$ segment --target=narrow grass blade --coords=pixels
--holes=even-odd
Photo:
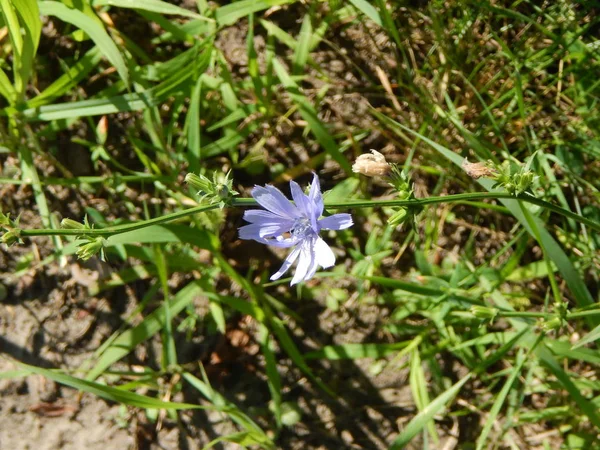
[[[521,371],[526,360],[523,349],[520,349],[515,360],[515,365],[512,370],[502,389],[496,398],[485,423],[482,431],[477,441],[477,445],[476,450],[481,450],[486,447],[488,436],[505,401],[508,394]]]
[[[597,341],[600,337],[600,325],[598,325],[595,327],[581,339],[573,346],[573,349],[577,349],[586,345],[593,342]]]
[[[325,150],[341,167],[348,175],[352,174],[351,166],[347,159],[341,152],[338,145],[319,118],[314,107],[305,96],[300,93],[298,86],[289,75],[281,62],[276,59],[273,62],[274,69],[278,77],[288,92],[293,101],[297,104],[300,114],[306,121],[311,131],[317,140]]]
[[[106,5],[122,8],[136,9],[168,15],[179,15],[196,19],[211,20],[199,14],[161,0],[93,0],[93,6],[96,7]]]
[[[137,345],[146,340],[165,327],[165,304],[149,315],[138,325],[120,334],[104,352],[99,356],[95,366],[86,374],[86,380],[94,380],[115,362],[121,359],[133,350]],[[194,281],[179,291],[171,300],[168,307],[172,316],[179,314],[184,308],[192,302],[195,296],[200,295],[203,291],[203,287],[199,281]]]
[[[117,70],[125,84],[129,85],[129,71],[124,59],[115,43],[110,37],[104,28],[85,14],[78,10],[69,8],[65,5],[56,1],[47,1],[39,1],[40,11],[41,15],[48,15],[56,17],[63,21],[71,24],[85,32],[94,42],[103,54]]]
[[[588,417],[590,421],[596,428],[600,428],[600,417],[597,412],[597,408],[594,404],[584,397],[570,377],[560,366],[554,359],[548,349],[544,347],[540,347],[536,352],[541,361],[554,375],[568,393],[570,397],[578,406],[584,414]]]
[[[373,358],[380,358],[395,353],[410,344],[411,341],[388,344],[384,343],[378,344],[373,343],[359,344],[346,344],[326,346],[318,350],[307,353],[304,356],[306,360],[315,359],[322,359],[335,360],[350,359]]]
[[[273,443],[259,426],[247,415],[236,406],[212,388],[207,379],[201,380],[189,372],[186,372],[181,375],[188,383],[196,389],[213,404],[216,409],[228,415],[230,418],[247,432],[253,433],[258,437],[257,442],[264,445],[272,449]],[[202,376],[205,376],[204,371]]]
[[[429,405],[412,419],[392,444],[389,450],[399,450],[405,447],[425,426],[434,416],[436,414],[442,410],[449,401],[454,398],[465,383],[471,378],[471,374],[469,374],[456,383],[454,385],[434,399]]]
[[[569,287],[575,298],[579,307],[588,306],[594,302],[590,293],[570,259],[546,229],[539,218],[535,217],[533,219],[538,227],[540,242],[547,251],[549,256],[557,267]],[[422,135],[401,124],[392,120],[376,111],[372,111],[376,116],[394,130],[401,129],[422,140],[455,164],[460,167],[462,166],[463,158],[457,154]],[[506,199],[501,201],[510,211],[530,234],[535,238],[536,234],[529,224],[526,218],[520,209],[518,201]],[[492,180],[482,178],[476,181],[487,190],[491,192],[495,191]],[[597,324],[599,319],[590,317],[590,320]]]
[[[0,94],[7,100],[9,104],[15,104],[17,97],[17,93],[13,85],[4,71],[0,67]]]
[[[351,4],[368,17],[378,25],[382,27],[382,21],[380,16],[376,8],[370,3],[364,0],[349,0]]]
[[[231,25],[240,19],[256,12],[276,6],[282,5],[293,2],[293,0],[240,0],[220,7],[216,10],[215,15],[217,22],[220,27]]]
[[[303,20],[294,56],[293,65],[293,75],[302,75],[309,56],[309,53],[312,36],[312,28],[310,15],[306,14]]]
[[[96,45],[91,49],[72,66],[67,72],[57,79],[33,99],[27,102],[27,108],[34,108],[51,102],[55,99],[65,94],[70,89],[77,85],[81,81],[96,67],[102,58],[102,54]]]
[[[135,407],[144,408],[167,409],[174,410],[207,409],[198,405],[183,403],[167,402],[121,389],[107,386],[102,384],[87,380],[81,379],[56,371],[28,365],[22,363],[18,363],[19,366],[31,373],[43,376],[58,383],[71,387],[82,392],[86,392],[111,401]]]
[[[164,324],[162,336],[163,344],[162,367],[164,371],[170,367],[174,367],[177,363],[177,355],[172,325],[173,313],[170,306],[170,292],[168,284],[169,275],[165,256],[160,244],[154,244],[154,260],[163,293],[162,311],[163,311],[162,323]]]
[[[281,379],[277,367],[277,361],[275,353],[272,347],[272,342],[268,328],[263,324],[259,324],[259,340],[265,360],[265,370],[267,377],[267,381],[271,395],[273,413],[278,428],[282,428],[282,414],[281,409],[282,397],[281,388],[282,390]]]
[[[198,77],[198,78],[190,96],[190,105],[186,119],[187,139],[187,146],[190,153],[190,171],[198,171],[200,160],[201,160],[200,117],[202,82],[202,77]]]

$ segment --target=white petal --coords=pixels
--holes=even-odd
[[[272,281],[279,279],[290,267],[295,261],[300,253],[300,248],[296,246],[290,253],[285,260],[283,264],[279,270],[269,278]]]
[[[300,248],[300,254],[297,267],[294,276],[290,285],[294,285],[306,279],[306,276],[313,262],[314,256],[312,250],[312,244],[311,240],[307,239],[301,243],[298,247]]]
[[[335,263],[335,256],[332,250],[326,242],[322,238],[318,237],[314,244],[313,250],[315,258],[317,262],[321,267],[326,268],[333,266]]]

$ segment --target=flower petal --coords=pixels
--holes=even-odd
[[[321,238],[319,236],[313,246],[313,251],[315,259],[321,267],[326,268],[333,266],[335,263],[335,256],[332,250],[326,242]]]
[[[286,198],[282,192],[273,186],[268,185],[264,187],[257,186],[251,191],[251,195],[255,198],[260,205],[269,211],[277,215],[287,219],[292,219],[298,217],[300,214],[297,208]]]
[[[290,267],[294,263],[298,257],[300,253],[300,247],[298,246],[292,250],[285,260],[283,264],[279,270],[269,278],[272,281],[279,279]]]
[[[329,230],[340,230],[348,228],[353,225],[352,215],[345,213],[339,213],[324,218],[318,221],[321,228]]]
[[[292,196],[296,206],[303,215],[307,217],[310,217],[312,209],[311,207],[312,203],[309,199],[304,193],[298,184],[294,181],[290,181],[290,188]]]
[[[313,181],[312,182],[308,197],[314,204],[315,209],[313,212],[315,216],[317,220],[323,213],[324,206],[323,201],[322,194],[320,188],[320,184],[319,179],[316,173],[314,173]]]
[[[271,223],[278,222],[284,220],[289,220],[283,218],[279,215],[275,214],[271,212],[260,209],[253,210],[248,210],[244,212],[243,219],[251,223]]]
[[[276,237],[289,230],[290,225],[288,221],[282,221],[282,223],[255,223],[243,226],[239,228],[239,238],[245,240],[254,239],[263,242],[263,238],[272,237]]]
[[[314,255],[312,249],[312,244],[311,239],[305,239],[299,246],[300,252],[298,262],[294,276],[290,284],[293,285],[305,280],[308,273],[313,263]]]

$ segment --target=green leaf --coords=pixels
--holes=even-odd
[[[63,95],[70,89],[74,87],[90,73],[98,64],[102,58],[102,54],[97,47],[93,47],[64,74],[57,79],[38,95],[27,102],[27,108],[34,108],[46,104]]]
[[[144,243],[164,243],[171,242],[190,243],[202,249],[214,250],[216,248],[215,243],[215,237],[210,233],[203,229],[197,229],[187,226],[171,224],[165,225],[155,225],[137,230],[126,232],[111,236],[107,240],[107,246],[111,246],[123,244]]]
[[[93,6],[96,7],[106,5],[122,8],[136,9],[168,15],[178,15],[198,19],[211,20],[199,14],[161,0],[93,0]]]
[[[395,353],[410,344],[411,341],[388,344],[384,343],[378,344],[373,343],[359,344],[346,344],[326,346],[319,350],[310,352],[303,355],[307,359],[324,359],[335,360],[350,359],[373,358],[380,358]]]
[[[600,418],[597,413],[597,409],[595,405],[583,396],[580,391],[568,375],[553,358],[549,350],[545,347],[539,347],[536,352],[541,361],[554,375],[563,386],[569,394],[570,397],[588,417],[590,421],[596,428],[600,428]]]
[[[14,87],[5,72],[0,68],[0,95],[6,98],[9,104],[15,104],[17,97],[17,93]]]
[[[590,293],[570,259],[546,229],[543,223],[539,218],[534,216],[533,219],[538,228],[541,244],[548,254],[550,258],[556,266],[569,287],[575,298],[579,307],[584,307],[594,303]],[[462,167],[463,158],[459,155],[422,135],[399,123],[394,121],[374,110],[373,114],[395,131],[403,130],[422,140],[459,167]],[[536,237],[536,230],[532,229],[522,211],[517,200],[507,199],[500,200],[511,213],[523,226],[531,236]],[[489,192],[495,192],[499,190],[493,188],[494,182],[488,179],[480,178],[477,182]],[[590,318],[596,325],[598,322],[597,318]]]
[[[201,96],[202,86],[202,77],[198,77],[190,98],[190,105],[186,119],[187,139],[187,146],[191,156],[190,160],[195,161],[194,164],[190,164],[190,171],[196,171],[201,158],[200,119]]]
[[[389,450],[399,450],[405,447],[424,427],[434,416],[436,414],[441,411],[450,400],[454,398],[463,385],[470,379],[471,374],[469,374],[456,383],[446,391],[437,397],[424,409],[417,414],[408,424],[392,444]]]
[[[217,22],[220,27],[231,25],[235,23],[239,19],[259,11],[273,7],[293,2],[295,0],[243,0],[241,1],[233,2],[224,6],[220,7],[216,10],[215,15]]]
[[[520,373],[524,364],[527,359],[524,355],[524,350],[520,349],[519,353],[517,354],[515,364],[507,380],[499,394],[498,393],[485,423],[482,431],[477,441],[477,445],[476,450],[482,450],[486,444],[491,444],[487,442],[487,438],[505,401],[508,394],[511,389],[513,384]]]
[[[382,21],[377,9],[368,2],[364,0],[349,0],[356,8],[380,26],[382,26]]]
[[[306,14],[303,20],[298,40],[298,44],[295,49],[293,65],[293,75],[302,75],[309,56],[309,53],[312,36],[312,27],[309,13]]]
[[[22,111],[22,115],[30,120],[44,120],[48,121],[69,118],[87,116],[111,114],[124,111],[141,110],[158,105],[178,91],[192,76],[205,70],[211,57],[208,51],[201,54],[195,61],[198,66],[193,70],[185,67],[171,76],[166,80],[151,89],[138,93],[132,93],[119,96],[50,105],[27,109]]]
[[[198,405],[183,403],[167,402],[121,389],[107,386],[102,384],[87,380],[76,378],[66,374],[56,371],[28,365],[21,363],[16,363],[21,367],[30,373],[40,375],[61,384],[71,387],[80,391],[89,393],[108,400],[127,405],[141,408],[168,409],[172,410],[193,409],[206,409],[205,407]]]
[[[115,362],[119,360],[132,351],[138,345],[151,337],[165,327],[165,320],[164,322],[166,303],[149,315],[138,325],[120,334],[102,354],[98,355],[98,359],[95,365],[86,375],[86,380],[94,380]],[[195,297],[203,292],[203,285],[198,281],[194,281],[183,288],[168,302],[168,306],[171,316],[177,315],[188,305],[192,302]]]
[[[72,24],[86,33],[98,47],[103,54],[117,70],[125,84],[129,85],[129,72],[126,64],[114,41],[110,38],[105,29],[92,19],[85,14],[78,10],[69,8],[63,4],[56,1],[50,1],[49,0],[39,2],[40,10],[40,14],[54,16],[65,22]]]
[[[278,77],[299,109],[300,114],[306,121],[312,133],[320,144],[325,150],[341,167],[348,175],[352,174],[351,166],[347,159],[341,152],[338,145],[320,120],[314,107],[305,96],[300,93],[298,86],[289,75],[280,61],[274,58],[273,66]]]
[[[577,349],[583,346],[596,341],[596,340],[600,339],[600,324],[595,327],[581,339],[573,346],[573,349]]]

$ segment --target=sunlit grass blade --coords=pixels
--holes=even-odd
[[[22,368],[32,374],[40,375],[48,379],[83,392],[86,392],[107,400],[135,407],[143,408],[168,409],[174,410],[207,409],[198,405],[183,403],[167,402],[154,398],[87,380],[74,377],[61,372],[28,365],[21,363],[16,363]]]
[[[275,6],[283,5],[287,3],[291,3],[295,0],[241,0],[219,7],[215,12],[216,19],[219,26],[227,26],[233,24],[239,19],[262,10]]]
[[[536,352],[541,362],[553,373],[556,378],[568,393],[570,398],[576,403],[583,413],[588,417],[590,421],[596,428],[600,428],[600,417],[597,412],[597,406],[584,397],[567,372],[565,372],[555,360],[548,349],[544,347],[539,347]]]
[[[463,378],[437,397],[423,410],[418,413],[408,424],[390,446],[390,450],[399,450],[405,447],[426,425],[431,419],[445,407],[447,403],[451,401],[457,394],[465,383],[471,378],[471,373]]]
[[[339,147],[333,138],[319,118],[314,107],[305,96],[300,93],[298,86],[289,75],[283,65],[276,58],[273,62],[274,70],[290,96],[297,105],[300,113],[307,123],[311,131],[317,140],[325,150],[341,167],[348,175],[352,173],[350,164],[345,156],[340,152]]]
[[[488,447],[489,444],[488,439],[489,434],[504,403],[515,381],[521,372],[526,359],[522,348],[516,356],[515,364],[500,393],[497,395],[493,405],[489,413],[480,435],[477,440],[477,445],[476,450],[481,450]]]
[[[310,15],[308,14],[304,16],[298,40],[298,44],[295,51],[293,63],[293,75],[302,75],[309,56],[309,53],[312,36],[312,28]]]
[[[325,346],[319,350],[308,352],[304,356],[307,360],[314,359],[343,360],[344,359],[379,358],[395,353],[410,344],[410,341],[406,342],[391,343],[383,343],[345,344]]]
[[[69,8],[64,4],[54,1],[39,1],[40,11],[41,15],[48,15],[56,17],[63,21],[71,24],[85,32],[94,42],[103,54],[117,70],[125,84],[129,84],[129,70],[125,61],[118,48],[105,29],[101,27],[98,23],[79,10]]]
[[[141,110],[158,105],[172,95],[181,90],[195,74],[203,72],[207,67],[210,57],[210,51],[204,51],[195,61],[197,70],[191,70],[187,68],[183,68],[158,85],[145,91],[106,98],[102,98],[50,105],[45,105],[24,110],[21,114],[27,119],[36,121],[41,120],[47,121],[77,117],[110,114],[127,111]]]
[[[364,0],[349,0],[356,8],[368,17],[379,26],[382,26],[382,21],[380,16],[377,10],[371,3]]]
[[[135,327],[125,331],[119,335],[103,353],[97,356],[97,360],[94,366],[86,375],[86,380],[94,380],[103,374],[106,369],[132,351],[137,345],[151,337],[165,327],[165,313],[166,303],[149,315],[145,317],[143,321]],[[201,294],[203,290],[202,284],[196,281],[189,284],[172,297],[168,305],[169,311],[172,317],[178,314],[188,305],[193,301],[194,297]]]
[[[55,99],[65,94],[70,89],[77,85],[81,81],[98,65],[102,58],[102,54],[97,47],[93,47],[74,64],[69,69],[69,71],[57,79],[49,86],[38,95],[26,103],[27,108],[34,108],[51,102]]]
[[[546,229],[539,218],[533,217],[538,229],[541,243],[547,251],[549,256],[555,263],[577,301],[579,307],[583,307],[593,303],[592,297],[584,282],[567,255]],[[460,168],[464,159],[457,154],[422,135],[401,124],[392,120],[376,111],[372,112],[393,130],[400,129],[409,133],[422,140]],[[537,236],[520,209],[519,204],[516,200],[502,199],[501,201],[533,237]],[[496,191],[493,187],[494,183],[492,180],[481,178],[477,182],[487,190],[491,192]],[[596,323],[598,323],[598,319],[590,318]]]
[[[212,20],[202,15],[164,1],[158,0],[94,0],[93,3],[94,7],[106,5],[122,8],[136,9],[169,15],[176,15],[198,19],[207,20]]]

